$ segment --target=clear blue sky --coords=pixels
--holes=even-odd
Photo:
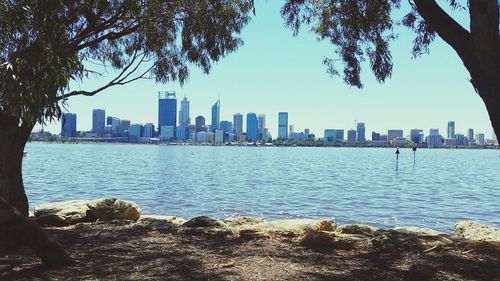
[[[277,117],[279,111],[289,111],[289,123],[294,125],[296,132],[308,128],[318,136],[322,136],[325,128],[353,129],[355,120],[366,122],[367,139],[371,139],[371,130],[386,133],[388,129],[403,129],[406,136],[411,128],[422,128],[427,136],[429,128],[439,128],[442,135],[446,135],[446,125],[449,120],[455,120],[458,132],[465,133],[469,127],[491,139],[492,129],[485,106],[468,81],[469,75],[455,52],[439,38],[431,45],[431,53],[413,60],[410,53],[414,36],[412,32],[402,27],[396,29],[400,37],[391,46],[394,63],[393,77],[384,84],[377,84],[368,66],[364,65],[362,77],[365,87],[361,90],[345,85],[341,78],[328,76],[321,61],[325,56],[335,57],[334,47],[326,42],[318,42],[315,35],[304,29],[298,37],[293,37],[290,30],[286,29],[279,13],[282,1],[256,1],[256,15],[253,20],[244,30],[241,36],[245,43],[242,47],[215,65],[208,77],[193,67],[189,81],[181,88],[178,83],[157,84],[153,81],[142,81],[124,86],[115,87],[93,97],[74,97],[68,101],[67,111],[77,113],[77,130],[87,130],[91,128],[92,108],[104,108],[107,115],[130,120],[135,123],[157,122],[157,92],[163,90],[177,91],[178,105],[185,94],[191,102],[191,119],[203,114],[210,121],[210,106],[221,96],[221,120],[232,120],[233,113],[239,112],[244,114],[251,112],[266,114],[266,124],[273,137],[277,137]],[[74,88],[89,90],[96,88],[107,80],[92,79],[78,84],[72,84]],[[47,125],[45,129],[55,133],[60,133],[60,124],[56,122]],[[467,14],[454,12],[460,21],[467,25]]]

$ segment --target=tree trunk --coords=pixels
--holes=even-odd
[[[4,199],[18,210],[22,214],[27,217],[29,208],[27,196],[26,196],[23,184],[22,173],[22,162],[24,154],[24,148],[31,132],[31,127],[27,128],[19,125],[18,119],[13,117],[8,116],[0,112],[0,194]]]
[[[11,250],[16,250],[22,246],[26,246],[33,250],[36,255],[42,259],[42,263],[47,266],[59,266],[72,264],[73,261],[60,244],[48,237],[40,227],[28,219],[16,209],[11,206],[5,199],[0,196],[0,253]]]

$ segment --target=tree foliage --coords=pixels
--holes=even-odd
[[[323,62],[327,67],[327,72],[332,75],[340,75],[337,64],[339,61],[343,68],[343,78],[346,83],[359,88],[363,86],[360,76],[362,63],[368,61],[377,81],[382,82],[391,77],[393,66],[393,62],[389,45],[397,36],[394,31],[394,27],[401,24],[416,32],[412,53],[414,57],[429,52],[429,45],[434,39],[436,35],[434,27],[420,16],[414,1],[409,1],[410,9],[404,13],[404,17],[399,19],[394,17],[394,10],[401,10],[401,0],[387,0],[383,1],[373,0],[287,0],[282,8],[281,13],[288,27],[292,29],[295,35],[299,32],[302,23],[310,26],[312,31],[322,40],[328,40],[336,47],[335,51],[336,55],[332,58],[325,58]],[[465,9],[464,5],[455,0],[447,0],[448,4],[454,9]]]
[[[26,0],[0,0],[0,113],[17,118],[21,126],[31,127],[36,123],[59,118],[61,114],[61,105],[68,97],[76,95],[93,95],[111,86],[126,84],[139,79],[151,78],[163,83],[176,80],[183,84],[189,76],[189,65],[200,67],[205,73],[209,72],[213,63],[239,47],[243,42],[238,36],[244,26],[249,22],[254,0],[119,0],[50,0],[46,1]],[[69,87],[70,81],[81,81],[92,75],[103,75],[102,67],[117,70],[118,75],[98,89],[71,91]]]

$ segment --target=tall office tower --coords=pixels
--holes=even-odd
[[[143,135],[141,136],[150,138],[154,137],[154,130],[155,132],[154,124],[150,123],[146,123],[143,128]]]
[[[485,145],[486,143],[485,139],[485,135],[482,133],[477,133],[475,139],[476,139],[476,143],[479,145]]]
[[[232,133],[233,131],[233,124],[229,121],[221,121],[220,123],[220,127],[223,131],[225,133]]]
[[[469,143],[473,143],[475,142],[474,135],[475,137],[474,133],[474,130],[471,128],[468,129],[468,134],[467,134],[469,142]]]
[[[429,135],[439,135],[439,129],[435,128],[431,128],[429,131]]]
[[[62,115],[61,126],[61,136],[64,137],[76,137],[76,118],[77,118],[76,114],[72,113],[65,113]]]
[[[205,124],[205,118],[202,116],[197,116],[195,119],[196,132],[199,132],[204,130]]]
[[[258,117],[258,123],[259,139],[265,139],[265,130],[266,126],[265,125],[266,121],[266,117],[265,114],[259,114]]]
[[[348,130],[347,135],[347,141],[350,142],[356,142],[356,139],[357,131],[353,129],[349,129],[351,130]]]
[[[278,139],[288,139],[288,112],[279,112],[278,115]]]
[[[336,140],[336,130],[332,129],[325,129],[324,132],[324,141],[333,142],[337,141]]]
[[[183,126],[187,126],[190,125],[190,114],[189,110],[190,104],[186,97],[185,96],[181,102],[181,108],[179,112],[179,125]]]
[[[247,140],[250,142],[254,142],[258,140],[259,130],[258,124],[259,126],[257,115],[254,113],[248,113],[247,116],[247,124],[246,122],[247,128]]]
[[[388,130],[387,137],[387,142],[391,143],[394,139],[403,138],[403,130],[397,130],[391,129],[393,130]]]
[[[104,134],[105,120],[105,110],[103,109],[95,109],[93,110],[92,127],[92,131],[98,135],[96,136],[103,136]]]
[[[233,128],[234,134],[238,137],[242,134],[243,126],[243,115],[239,113],[237,113],[233,115]]]
[[[365,132],[365,123],[363,122],[357,122],[357,140],[358,142],[362,142],[366,141]]]
[[[218,99],[214,104],[212,107],[211,112],[211,127],[213,131],[220,129],[220,99]]]
[[[372,132],[372,136],[371,140],[374,141],[380,141],[380,133],[373,131]]]
[[[418,144],[424,142],[424,137],[423,130],[421,129],[413,129],[411,130],[410,131],[410,137],[413,142]]]
[[[342,129],[338,129],[334,130],[336,131],[336,141],[339,142],[343,142],[344,140],[344,130]]]
[[[112,117],[111,124],[107,124],[112,126],[112,133],[114,133],[115,134],[120,133],[120,127],[121,121],[120,119],[116,117]]]
[[[110,116],[107,116],[109,117],[106,117],[106,125],[112,125],[112,121],[114,117]]]
[[[131,124],[128,130],[129,134],[129,137],[136,137],[138,138],[142,136],[143,134],[144,129],[143,125],[139,124]]]
[[[177,119],[176,121],[177,113],[177,104],[176,95],[174,91],[159,91],[158,94],[158,102],[159,106],[158,113],[158,132],[161,136],[161,127],[167,126],[174,127],[174,131],[177,124]]]
[[[448,139],[455,138],[455,123],[454,121],[450,121],[448,122],[447,133],[447,137]]]

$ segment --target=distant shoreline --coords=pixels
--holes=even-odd
[[[330,148],[396,148],[397,146],[386,144],[388,145],[373,145],[369,143],[365,144],[355,143],[334,143],[322,142],[300,143],[264,143],[266,144],[258,143],[226,143],[222,144],[202,143],[165,142],[159,143],[144,143],[109,141],[105,141],[98,139],[94,141],[85,141],[71,140],[65,141],[33,140],[29,140],[28,143],[39,143],[62,144],[104,144],[137,145],[148,145],[171,146],[208,146],[221,147],[225,146],[234,147],[310,147],[323,148],[321,147]],[[500,145],[470,146],[453,146],[431,147],[424,145],[417,145],[417,149],[473,149],[477,150],[492,149],[500,149]],[[407,148],[411,150],[412,146],[409,145],[405,146],[401,146],[398,148]]]

